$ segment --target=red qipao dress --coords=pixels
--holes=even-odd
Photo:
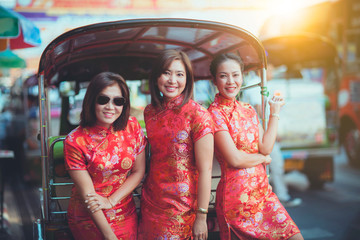
[[[265,168],[262,164],[249,168],[234,168],[229,165],[220,153],[215,149],[215,155],[221,167],[221,179],[218,185],[216,195],[216,208],[217,216],[220,228],[220,235],[222,240],[231,239],[230,230],[240,239],[286,239],[300,232],[298,228],[278,199],[273,192],[268,180]],[[237,148],[248,153],[258,153],[259,129],[258,130],[259,119],[254,109],[247,103],[228,100],[217,94],[214,101],[210,106],[208,110],[212,115],[215,127],[215,134],[219,131],[228,131],[230,134]]]
[[[150,168],[142,189],[141,204],[141,213],[139,227],[139,239],[146,240],[170,240],[189,239],[192,235],[193,224],[196,216],[197,200],[197,191],[198,173],[195,162],[194,147],[195,142],[207,134],[213,134],[213,125],[211,116],[208,111],[197,103],[191,100],[179,109],[179,106],[183,99],[182,94],[169,102],[164,103],[161,110],[155,108],[151,105],[147,106],[144,112],[147,134],[149,140],[151,152]]]
[[[88,127],[78,127],[71,132],[66,138],[64,147],[65,159],[65,165],[68,170],[87,170],[89,173],[93,182],[96,193],[107,198],[124,183],[135,162],[136,157],[145,149],[146,144],[146,140],[140,125],[134,117],[130,117],[127,125],[125,129],[121,131],[114,131],[112,127],[108,129],[100,126]],[[133,198],[130,194],[113,208],[104,210],[103,211],[111,227],[119,239],[137,239],[137,215]],[[75,239],[94,240],[102,239],[102,236],[90,216],[83,201],[80,196],[75,187],[73,187],[68,209],[68,222]]]

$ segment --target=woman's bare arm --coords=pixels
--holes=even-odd
[[[260,154],[258,153],[250,154],[240,150],[238,150],[229,132],[227,131],[219,131],[215,133],[215,147],[221,154],[229,165],[235,168],[247,168],[256,166],[263,163],[268,165],[271,161],[271,158],[267,155]]]
[[[268,126],[267,130],[264,133],[264,130],[260,123],[259,126],[259,152],[265,155],[267,155],[271,153],[276,140],[278,127],[278,122],[280,118],[280,111],[281,107],[285,104],[284,98],[275,96],[269,101],[270,109],[270,114]]]
[[[84,202],[87,198],[88,193],[94,193],[95,191],[92,180],[89,174],[86,170],[69,170],[69,173],[75,185],[75,186],[78,190],[83,201],[84,206],[87,207],[87,204]],[[89,208],[89,213],[97,227],[104,237],[104,239],[117,239],[116,235],[115,235],[110,226],[105,216],[102,211],[92,212]]]
[[[211,190],[212,165],[213,161],[214,143],[213,134],[208,134],[195,142],[195,152],[196,166],[198,170],[199,174],[198,183],[198,193],[197,200],[199,208],[207,210],[209,205]],[[206,214],[201,213],[197,213],[195,221],[193,230],[194,240],[203,239],[203,240],[207,239],[208,231],[206,221]]]

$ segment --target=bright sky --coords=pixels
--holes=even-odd
[[[260,29],[263,24],[270,16],[277,15],[286,15],[291,14],[297,10],[313,5],[323,2],[336,1],[338,0],[254,0],[243,4],[248,7],[243,10],[226,8],[222,9],[215,8],[212,10],[203,11],[173,12],[170,17],[195,18],[217,21],[223,22],[235,25],[244,28],[249,31],[255,35],[257,35]]]
[[[277,13],[279,14],[292,12],[302,8],[306,7],[310,5],[314,5],[323,2],[327,2],[332,0],[272,0],[268,2],[271,2],[269,10],[270,12]]]
[[[336,0],[265,0],[266,6],[257,10],[255,8],[253,11],[249,10],[244,11],[239,14],[239,12],[235,10],[234,13],[236,17],[235,18],[233,14],[229,13],[229,10],[225,11],[221,15],[215,14],[211,15],[212,18],[218,18],[218,20],[239,26],[244,28],[257,35],[259,30],[266,20],[270,17],[274,15],[290,15],[300,9],[313,5],[324,2],[338,1]],[[264,0],[254,0],[253,2],[256,7],[259,7],[259,4],[255,5],[257,1],[261,1],[263,7]]]

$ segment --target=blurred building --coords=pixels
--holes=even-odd
[[[339,66],[340,74],[338,82],[334,82],[328,90],[335,90],[339,93],[330,99],[334,106],[338,105],[338,109],[340,141],[344,146],[347,153],[350,164],[356,166],[360,167],[360,0],[339,0],[325,2],[305,8],[299,11],[288,14],[274,16],[266,21],[259,33],[260,39],[264,40],[273,37],[303,33],[314,34],[322,36],[332,42],[336,47],[338,56],[340,57]]]

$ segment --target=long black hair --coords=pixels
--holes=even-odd
[[[153,66],[149,81],[149,84],[151,96],[151,104],[155,107],[161,106],[162,102],[163,102],[163,98],[157,85],[158,79],[168,68],[174,60],[180,60],[184,65],[186,73],[186,85],[184,90],[182,94],[184,94],[184,99],[181,105],[182,106],[188,102],[190,98],[192,98],[193,94],[194,80],[193,71],[192,67],[191,62],[188,57],[184,52],[176,50],[170,49],[172,50],[166,50],[161,53],[156,60]]]
[[[216,75],[218,67],[220,64],[228,60],[233,60],[237,62],[240,66],[241,70],[242,73],[244,70],[244,64],[241,58],[237,55],[233,53],[228,53],[224,54],[220,54],[215,57],[212,61],[210,65],[210,72],[213,77],[214,83],[216,79]]]

